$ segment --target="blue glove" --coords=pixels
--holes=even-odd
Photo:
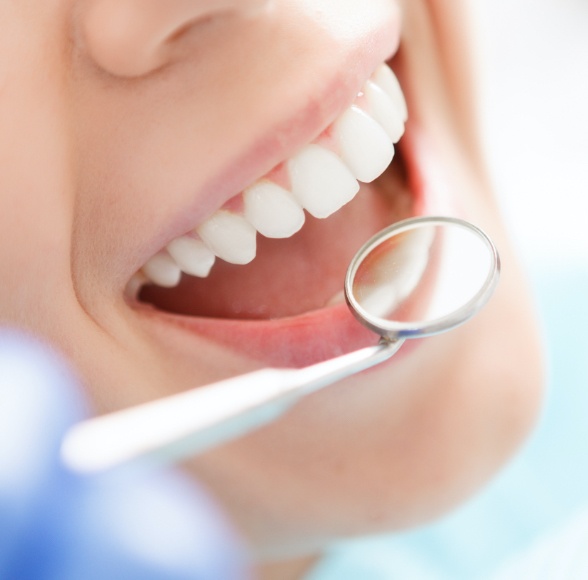
[[[161,579],[234,580],[246,577],[244,556],[231,530],[208,496],[176,474],[169,473],[119,480],[113,475],[82,477],[69,472],[60,465],[58,453],[64,431],[84,415],[84,404],[69,372],[56,356],[37,344],[7,332],[0,332],[0,578],[27,580]]]

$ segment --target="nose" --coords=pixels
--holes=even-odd
[[[177,45],[182,33],[212,18],[235,17],[251,18],[261,13],[270,0],[82,0],[78,14],[84,45],[90,56],[99,67],[111,74],[123,77],[139,77],[161,68],[178,55]]]

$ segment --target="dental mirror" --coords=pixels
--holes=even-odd
[[[351,311],[361,323],[388,340],[424,337],[450,330],[471,318],[489,299],[498,280],[499,258],[492,242],[478,227],[459,219],[447,217],[426,217],[405,220],[379,232],[358,251],[348,269],[345,281],[345,296]]]
[[[450,330],[465,322],[478,312],[491,296],[499,278],[500,260],[494,244],[482,230],[463,220],[447,217],[422,217],[401,221],[379,232],[357,252],[348,269],[344,284],[346,300],[356,318],[381,339],[375,345],[301,369],[263,369],[76,424],[66,435],[61,448],[63,462],[76,472],[93,473],[120,467],[162,465],[195,455],[239,437],[276,419],[304,396],[387,360],[396,353],[406,339],[425,337]]]

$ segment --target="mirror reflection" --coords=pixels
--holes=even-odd
[[[481,232],[455,221],[417,222],[383,237],[378,243],[373,243],[361,257],[355,266],[351,287],[351,292],[356,303],[352,305],[359,313],[385,325],[389,322],[405,325],[426,325],[460,312],[478,298],[488,284],[496,267],[494,252]]]

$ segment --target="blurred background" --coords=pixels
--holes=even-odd
[[[580,0],[471,0],[476,31],[482,119],[487,155],[497,190],[520,249],[528,263],[549,266],[588,264],[588,2]]]

